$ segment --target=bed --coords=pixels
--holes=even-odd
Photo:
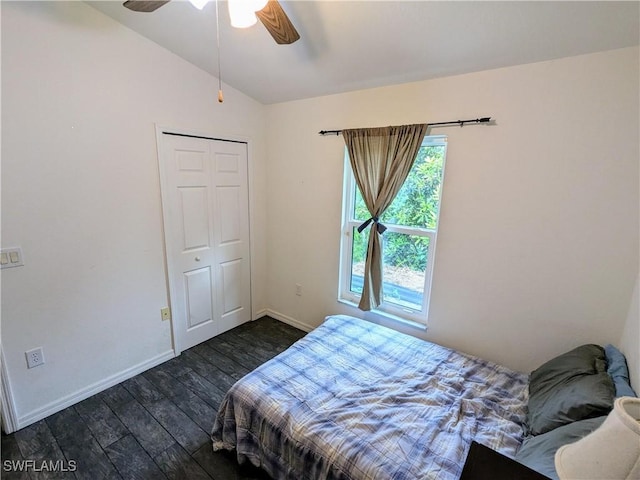
[[[472,439],[512,458],[524,439],[528,397],[528,376],[493,363],[431,343],[352,317],[337,315],[328,317],[323,324],[276,357],[250,373],[234,385],[225,396],[215,420],[212,436],[214,450],[235,450],[239,463],[248,462],[263,469],[274,479],[339,479],[362,480],[385,479],[406,480],[429,479],[459,479]]]
[[[309,480],[413,480],[428,479],[451,480],[459,478],[473,440],[516,460],[552,479],[557,479],[553,456],[560,446],[577,441],[600,426],[612,408],[615,397],[636,396],[631,386],[625,357],[615,346],[582,345],[549,360],[528,374],[513,371],[503,366],[422,340],[352,317],[337,315],[328,317],[323,324],[276,357],[239,380],[226,394],[215,419],[212,436],[214,450],[235,450],[239,464],[248,462],[263,469],[274,479]]]

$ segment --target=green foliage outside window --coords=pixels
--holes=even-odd
[[[419,151],[415,162],[409,175],[400,191],[390,206],[381,217],[381,223],[429,229],[436,229],[437,223],[444,153],[444,146],[422,146]],[[424,271],[426,266],[429,238],[403,234],[385,235],[383,236],[384,244],[384,264],[396,267],[407,267],[419,271]],[[353,260],[364,258],[366,254],[368,229],[362,232],[363,239],[353,243]],[[370,217],[359,190],[356,188],[355,218],[364,221]]]

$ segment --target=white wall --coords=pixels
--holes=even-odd
[[[268,303],[273,314],[315,327],[325,315],[338,312],[359,315],[359,311],[336,302],[337,293],[344,144],[341,137],[320,137],[318,130],[440,121],[492,116],[498,125],[455,127],[432,131],[450,136],[428,330],[404,329],[422,337],[527,371],[556,354],[585,342],[606,343],[620,340],[638,269],[639,149],[639,50],[631,48],[503,69],[273,105],[268,107]],[[295,296],[295,283],[303,285],[303,297]]]
[[[630,303],[627,319],[621,336],[617,344],[626,357],[629,369],[631,383],[637,393],[640,393],[640,275],[637,279],[632,299]]]
[[[168,357],[171,351],[170,323],[161,321],[159,309],[168,304],[165,278],[161,207],[154,123],[211,134],[247,136],[251,141],[251,156],[254,312],[265,308],[265,210],[264,106],[226,86],[224,105],[217,104],[217,79],[117,23],[82,2],[2,3],[2,246],[22,246],[26,266],[2,271],[2,344],[19,422],[22,426],[104,387],[109,383]],[[42,345],[47,364],[27,371],[24,351]]]
[[[280,104],[265,107],[227,86],[223,106],[216,103],[216,79],[80,2],[2,3],[2,246],[22,246],[26,266],[2,271],[2,345],[20,424],[29,423],[108,384],[165,358],[171,351],[169,324],[159,321],[159,308],[167,304],[154,124],[251,138],[253,313],[268,311],[312,328],[328,313],[360,313],[336,302],[343,162],[343,139],[316,135],[320,129],[436,121],[490,115],[497,119],[496,127],[473,126],[435,131],[449,135],[449,154],[428,332],[408,331],[525,370],[581,342],[618,343],[623,334],[638,265],[638,48],[634,48],[429,81]],[[27,371],[23,352],[43,346],[47,365]],[[295,283],[303,284],[303,297],[295,296]]]

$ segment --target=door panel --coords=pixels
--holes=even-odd
[[[200,248],[205,248],[209,247],[209,233],[211,229],[208,201],[208,190],[207,186],[202,186],[198,187],[178,187],[178,190],[181,202],[179,212],[182,220],[179,226],[183,232],[183,239],[184,251]]]
[[[226,154],[219,151],[216,156],[216,173],[229,173],[233,174],[239,172],[238,155],[234,154]]]
[[[233,242],[237,242],[241,240],[240,225],[240,219],[238,215],[240,208],[240,193],[238,187],[218,187],[217,192],[217,196],[219,209],[218,211],[219,215],[220,233],[219,244],[222,245]]]
[[[160,138],[160,162],[166,250],[175,348],[179,352],[251,319],[247,153],[247,144],[162,134]]]
[[[193,328],[213,321],[212,315],[213,309],[211,291],[212,293],[211,270],[210,266],[189,272],[185,272],[184,276],[185,282],[184,288],[188,314],[187,321],[187,332]]]
[[[233,313],[242,307],[241,290],[236,286],[241,283],[242,271],[242,260],[239,259],[221,264],[221,272],[223,300],[223,316]]]
[[[176,157],[178,170],[183,171],[190,171],[203,172],[205,168],[205,159],[208,153],[204,150],[192,151],[186,150],[181,151],[176,151]]]

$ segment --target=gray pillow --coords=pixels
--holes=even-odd
[[[637,395],[630,385],[629,373],[628,368],[624,354],[614,346],[610,344],[604,347],[607,363],[607,371],[613,380],[616,392],[615,397],[629,396],[634,397]]]
[[[583,345],[551,360],[532,372],[530,376],[528,414],[528,429],[530,434],[538,435],[575,421],[605,415],[612,409],[615,391],[614,383],[606,370],[606,362],[604,349],[597,345]]]
[[[599,427],[607,417],[601,416],[576,422],[557,428],[552,431],[536,436],[526,438],[516,455],[515,460],[553,479],[557,480],[558,476],[555,469],[554,457],[557,450],[563,445],[575,442],[585,436]]]

